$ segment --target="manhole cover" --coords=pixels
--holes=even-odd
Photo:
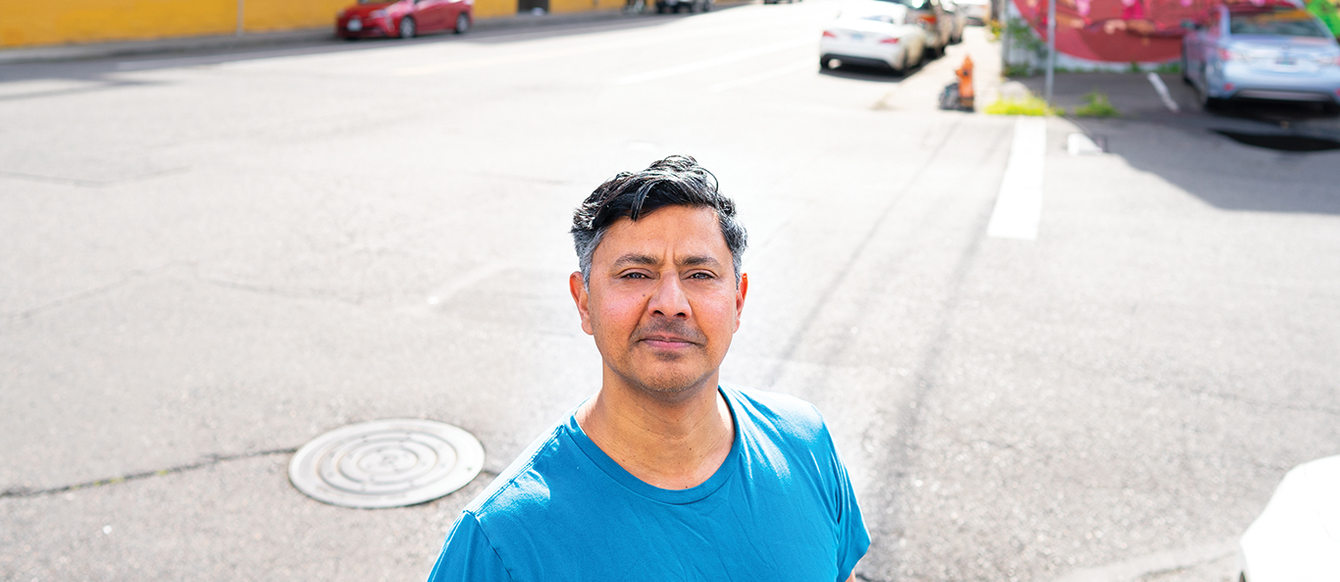
[[[289,469],[290,480],[299,491],[320,501],[340,506],[358,508],[382,508],[412,505],[442,497],[466,485],[481,471],[484,458],[483,448],[475,438],[464,430],[444,423],[413,419],[387,419],[348,426],[321,435],[298,450],[291,461]]]

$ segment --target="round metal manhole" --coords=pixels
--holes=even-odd
[[[289,479],[299,491],[322,502],[345,507],[362,508],[382,508],[406,506],[437,499],[463,487],[476,477],[483,467],[484,451],[478,440],[464,430],[448,424],[418,419],[387,419],[351,425],[321,435],[298,450],[290,462]]]

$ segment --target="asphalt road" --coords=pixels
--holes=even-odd
[[[824,410],[860,495],[874,546],[856,570],[861,580],[1228,580],[1236,575],[1234,543],[1291,465],[1340,452],[1340,276],[1336,152],[1288,153],[1244,145],[1207,129],[1193,110],[1173,121],[1150,114],[1103,122],[1046,120],[1036,160],[1042,195],[1031,237],[992,237],[989,229],[1023,125],[1015,119],[934,110],[935,97],[966,50],[986,73],[996,50],[974,28],[967,43],[903,79],[859,70],[819,74],[815,42],[835,3],[801,3],[389,42],[330,43],[0,66],[0,412],[0,580],[258,579],[413,580],[424,578],[457,511],[532,438],[597,388],[599,357],[580,328],[565,283],[576,262],[565,230],[573,206],[603,179],[675,152],[696,155],[738,201],[753,243],[744,260],[752,282],[743,325],[723,371],[726,381],[802,395]],[[400,417],[438,419],[474,432],[488,452],[485,473],[461,491],[431,503],[389,510],[347,510],[305,498],[286,481],[291,452],[320,433],[358,421]],[[1107,153],[1072,156],[1065,144],[1085,131],[1106,143]]]

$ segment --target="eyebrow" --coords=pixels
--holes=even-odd
[[[662,261],[650,255],[633,253],[629,253],[621,256],[612,263],[614,267],[620,267],[626,265],[653,266],[659,265]],[[691,255],[677,262],[677,266],[684,267],[694,267],[701,266],[718,267],[722,264],[713,257],[705,255]]]

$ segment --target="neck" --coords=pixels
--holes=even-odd
[[[599,393],[577,411],[577,420],[592,441],[627,471],[643,481],[665,489],[684,489],[699,485],[712,476],[727,456],[733,443],[734,431],[729,408],[714,383],[668,401],[655,398],[643,393],[606,382]]]

